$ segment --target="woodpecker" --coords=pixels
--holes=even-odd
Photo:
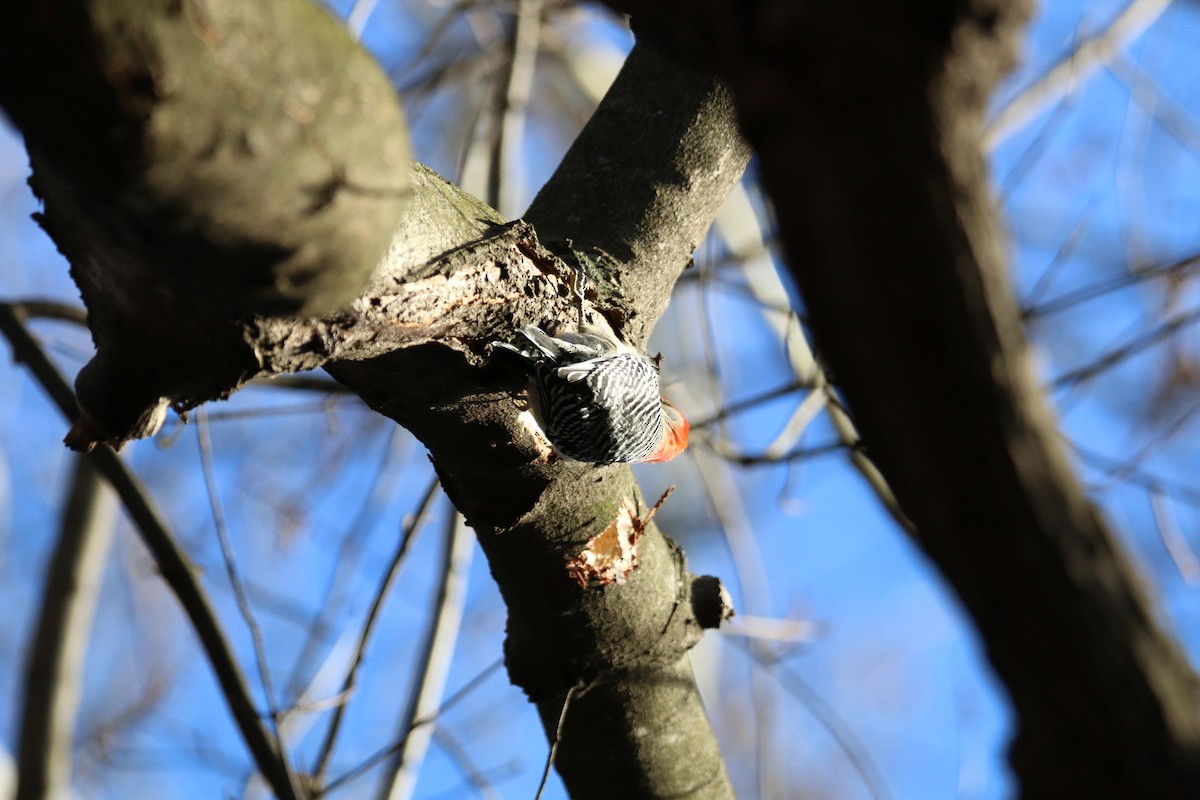
[[[577,331],[565,330],[552,337],[536,325],[519,328],[520,343],[493,342],[493,347],[515,355],[528,380],[527,392],[533,417],[554,449],[567,460],[600,464],[624,462],[662,462],[672,459],[686,448],[690,426],[680,411],[660,394],[659,369],[653,361],[618,339],[610,329],[581,323]]]

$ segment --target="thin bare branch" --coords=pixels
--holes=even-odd
[[[207,418],[209,422],[219,422],[243,419],[250,419],[268,417],[274,418],[290,415],[303,415],[326,414],[330,412],[332,398],[320,402],[269,407],[263,407],[226,411],[217,411],[208,413]]]
[[[850,461],[898,525],[908,532],[913,533],[912,523],[902,511],[889,485],[868,455],[858,445],[861,437],[851,416],[841,403],[811,347],[805,325],[794,315],[782,317],[764,314],[764,320],[785,343],[789,361],[798,384],[819,389],[825,393],[828,415],[840,440],[850,448]],[[743,254],[742,271],[747,284],[760,304],[766,307],[790,307],[790,299],[765,245],[766,238],[743,185],[739,184],[730,194],[713,224],[725,240],[732,254]]]
[[[278,744],[263,725],[245,680],[220,623],[194,573],[191,565],[141,486],[110,447],[100,444],[87,456],[116,492],[155,561],[168,586],[176,596],[198,637],[244,740],[258,767],[280,800],[300,800],[302,793],[292,780]],[[73,419],[77,411],[74,393],[32,337],[9,305],[0,302],[0,330],[13,347],[15,357],[26,365],[66,418]]]
[[[1200,321],[1200,309],[1193,309],[1173,315],[1160,325],[1111,350],[1088,364],[1068,371],[1050,381],[1050,386],[1056,389],[1068,388],[1092,379],[1132,357],[1167,340],[1181,330]]]
[[[398,741],[377,751],[354,767],[326,784],[320,794],[328,793],[354,780],[403,748],[411,731],[405,733]],[[465,698],[481,685],[504,665],[502,657],[493,662],[452,695],[432,714],[416,720],[413,724],[415,728],[432,723],[443,713]]]
[[[1154,77],[1134,61],[1118,54],[1107,65],[1108,71],[1126,87],[1135,103],[1143,108],[1147,114],[1180,144],[1195,155],[1200,157],[1200,127],[1187,110],[1163,91]]]
[[[1051,261],[1043,271],[1027,296],[1022,302],[1022,320],[1028,320],[1045,312],[1040,310],[1051,304],[1047,303],[1038,306],[1039,302],[1044,293],[1048,290],[1061,270],[1070,260],[1070,256],[1074,254],[1089,229],[1098,208],[1098,198],[1093,196],[1080,212],[1069,233],[1063,240]]]
[[[26,666],[24,700],[18,758],[17,800],[67,797],[70,791],[72,742],[81,693],[86,650],[114,528],[116,507],[111,490],[86,460],[77,456],[56,545],[45,580],[39,617]]]
[[[1177,500],[1200,510],[1200,491],[1190,484],[1170,480],[1131,465],[1123,460],[1118,460],[1083,446],[1077,442],[1069,441],[1070,448],[1081,460],[1095,468],[1108,472],[1110,477],[1118,475],[1122,482],[1142,487],[1151,491],[1162,491]],[[1089,488],[1095,491],[1105,491],[1110,481],[1106,480],[1103,484],[1093,484]]]
[[[335,618],[345,606],[352,593],[350,583],[368,537],[364,534],[368,523],[374,516],[384,498],[391,497],[401,470],[391,467],[392,458],[399,456],[403,443],[401,436],[402,430],[393,425],[379,454],[369,489],[364,496],[352,521],[341,536],[333,567],[325,584],[315,613],[310,613],[306,627],[309,633],[297,657],[289,678],[289,693],[294,696],[301,691],[301,687],[308,679],[314,658],[323,650]],[[402,530],[409,530],[412,518],[401,525]]]
[[[439,482],[435,476],[424,494],[415,513],[406,525],[387,569],[381,579],[357,640],[351,664],[342,684],[340,693],[349,697],[355,689],[360,668],[378,616],[406,557],[415,534],[425,522],[438,494]],[[348,702],[338,705],[334,710],[314,768],[314,774],[320,777],[327,767],[338,736]]]
[[[1170,422],[1156,431],[1131,455],[1109,468],[1106,480],[1095,487],[1099,491],[1107,491],[1108,484],[1122,480],[1130,473],[1136,470],[1157,452],[1161,451],[1168,442],[1189,425],[1200,411],[1200,402],[1193,402]]]
[[[197,435],[203,478],[210,505],[213,522],[230,588],[234,596],[236,604],[250,635],[257,669],[277,741],[282,744],[279,723],[279,713],[268,664],[264,639],[237,569],[230,540],[227,521],[217,488],[206,408],[201,408],[198,413]],[[290,770],[288,762],[284,759],[282,768]],[[294,783],[294,775],[289,779]]]
[[[360,39],[370,17],[378,3],[378,0],[355,0],[355,3],[346,19],[346,27],[355,39]]]
[[[736,645],[748,653],[760,668],[770,666],[766,671],[814,717],[817,721],[833,738],[862,779],[867,790],[875,800],[885,800],[890,796],[880,770],[871,757],[868,748],[862,743],[832,706],[827,702],[798,675],[784,664],[766,663],[750,642],[734,641]]]
[[[823,633],[823,624],[813,621],[739,614],[718,629],[718,633],[725,636],[732,636],[771,641],[791,645],[814,642]]]
[[[68,322],[87,327],[87,311],[80,306],[54,300],[35,298],[12,300],[9,305],[22,320],[37,318],[50,319]]]
[[[502,800],[502,796],[485,773],[474,762],[467,748],[455,737],[448,732],[444,725],[434,730],[433,739],[472,787],[477,795],[485,800]]]
[[[547,759],[534,800],[541,800],[545,788],[556,758],[559,744],[561,740],[566,717],[572,700],[578,690],[579,686],[572,686],[565,695],[554,736],[548,754]]]
[[[794,452],[799,441],[820,412],[825,409],[828,403],[828,395],[821,391],[813,391],[795,408],[784,427],[763,453],[762,458],[768,460],[777,460],[788,456]]]
[[[453,513],[446,532],[441,576],[433,613],[422,650],[422,656],[413,693],[400,728],[404,743],[393,758],[381,795],[388,800],[405,800],[412,795],[434,728],[433,724],[417,725],[420,719],[436,712],[440,707],[461,624],[475,539],[461,514]]]
[[[765,464],[797,462],[844,451],[860,451],[864,449],[862,443],[847,444],[839,440],[795,449],[780,453],[767,452],[759,454],[741,452],[731,445],[718,441],[701,440],[698,444],[705,446],[722,459],[741,466],[752,466]]]
[[[1024,182],[1050,150],[1050,146],[1067,121],[1074,106],[1075,94],[1068,94],[1057,103],[1046,121],[1036,132],[1014,160],[1012,166],[1002,178],[998,178],[997,200],[1002,204],[1007,202],[1013,191]]]
[[[520,163],[523,134],[533,83],[541,30],[544,0],[518,0],[517,12],[512,31],[505,75],[501,88],[497,113],[499,124],[494,138],[486,198],[486,202],[506,216],[512,216],[515,203],[506,200],[505,193],[511,198],[516,192],[516,176],[521,174]]]
[[[699,277],[699,286],[696,295],[696,313],[701,333],[701,342],[704,364],[703,374],[707,380],[707,392],[711,402],[719,408],[725,407],[721,366],[714,340],[713,320],[709,310],[710,293],[715,272],[708,259],[701,259],[700,264],[695,271]],[[716,419],[718,440],[723,441],[728,439],[726,418],[718,415]],[[722,210],[730,204],[731,198],[743,192],[741,182],[734,189]],[[719,224],[722,215],[719,211],[715,223]]]
[[[1072,52],[1012,100],[988,122],[984,135],[984,149],[992,149],[1023,127],[1048,105],[1070,91],[1072,87],[1082,82],[1145,32],[1171,4],[1171,0],[1133,0],[1103,31],[1074,48]]]
[[[1150,503],[1158,532],[1165,547],[1185,582],[1192,586],[1200,585],[1200,561],[1179,529],[1173,510],[1166,495],[1160,490],[1149,492]]]
[[[453,23],[458,21],[459,16],[478,3],[478,0],[455,0],[427,30],[422,45],[406,59],[406,64],[389,69],[389,74],[403,96],[421,87],[436,78],[422,78],[407,82],[409,76],[414,69],[430,60],[437,47]],[[464,60],[470,60],[468,54],[458,52],[454,64]],[[448,66],[444,63],[433,71],[435,75]]]
[[[1089,301],[1140,283],[1159,279],[1180,280],[1196,271],[1200,266],[1200,256],[1193,255],[1187,258],[1175,261],[1168,264],[1137,270],[1069,292],[1023,310],[1022,317],[1028,319],[1041,317],[1060,312]]]
[[[765,391],[745,399],[724,404],[716,413],[700,419],[690,426],[693,431],[710,427],[718,421],[738,414],[768,402],[806,388],[812,388],[799,381],[793,381],[787,384]]]
[[[770,611],[770,582],[764,559],[743,501],[728,465],[707,452],[699,449],[691,451],[691,459],[700,478],[711,508],[719,523],[731,555],[743,601],[739,607],[754,615],[767,615]],[[783,790],[772,758],[775,727],[775,706],[768,687],[760,675],[754,674],[751,684],[756,728],[755,751],[757,755],[757,797],[782,797]]]

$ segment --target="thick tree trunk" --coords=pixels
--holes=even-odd
[[[989,91],[1010,63],[1027,4],[991,2],[797,4],[781,0],[752,5],[712,0],[700,4],[635,2],[614,3],[726,77],[738,103],[741,125],[761,161],[761,174],[776,210],[790,270],[800,287],[815,340],[849,403],[868,449],[916,528],[917,541],[952,585],[972,617],[1019,716],[1011,758],[1025,797],[1200,797],[1200,688],[1178,646],[1165,634],[1110,530],[1082,491],[1058,442],[1056,426],[1032,371],[1002,253],[981,142],[982,117]]]

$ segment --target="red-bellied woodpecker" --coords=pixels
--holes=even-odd
[[[672,459],[686,448],[690,426],[678,409],[660,395],[659,370],[654,362],[617,338],[609,329],[586,324],[577,331],[560,331],[553,337],[534,325],[517,330],[523,340],[515,345],[496,341],[493,346],[516,355],[528,378],[528,394],[532,415],[548,441],[561,456],[570,460],[600,464],[622,462],[660,462]]]

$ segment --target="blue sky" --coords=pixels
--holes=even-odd
[[[938,576],[898,529],[842,454],[738,468],[708,454],[638,471],[647,497],[679,484],[657,520],[686,547],[692,570],[722,576],[744,613],[815,624],[816,635],[800,644],[758,643],[780,659],[774,670],[753,663],[741,637],[709,636],[694,657],[706,700],[740,795],[752,798],[770,784],[834,798],[871,797],[852,756],[869,759],[892,798],[1002,798],[1014,790],[1003,759],[1010,717],[970,627]],[[356,629],[404,522],[429,484],[428,465],[420,445],[352,400],[254,387],[210,408],[216,486],[264,637],[274,686],[310,683],[321,662],[338,665],[339,630]],[[1121,68],[1099,70],[996,147],[992,156],[1018,296],[1034,305],[1200,250],[1200,158],[1188,125],[1200,130],[1200,19],[1193,4],[1175,3],[1124,53]],[[88,798],[241,796],[249,767],[200,652],[124,518],[120,518],[87,666],[76,783]],[[1158,346],[1083,384],[1051,392],[1078,464],[1194,661],[1200,654],[1200,602],[1160,538],[1166,518],[1193,547],[1197,540],[1196,466],[1195,387],[1160,393],[1168,351]],[[66,426],[20,366],[0,359],[0,688],[0,743],[15,748],[23,658],[71,462],[60,441]],[[701,278],[682,286],[652,341],[694,420],[718,406],[787,384],[792,375],[778,330],[750,295],[750,274],[723,263],[724,245],[714,238],[696,253]],[[414,797],[469,797],[465,768],[484,774],[499,796],[533,797],[546,751],[534,712],[498,670],[443,716]],[[394,739],[435,583],[437,558],[450,512],[440,500],[418,537],[380,620],[331,770],[336,775]],[[567,57],[589,55],[588,74],[599,81],[631,41],[619,26],[582,11],[557,22],[542,63],[520,159],[525,173],[505,203],[519,213],[585,119]],[[194,558],[250,675],[254,673],[251,643],[228,588],[200,470],[197,426],[171,422],[157,440],[129,446],[126,455]],[[1135,338],[1169,316],[1196,307],[1196,286],[1184,282],[1170,294],[1161,281],[1145,283],[1030,320],[1037,363],[1048,382]],[[0,126],[0,297],[79,300],[62,260],[28,217],[37,206],[25,187],[26,161],[18,137]],[[998,109],[1125,8],[1122,2],[1059,2],[1041,8],[1028,34],[1022,65],[998,95]],[[470,136],[465,109],[482,100],[482,74],[470,74],[423,100],[408,96],[416,157],[451,178],[458,174]],[[480,555],[472,563],[463,627],[446,684],[450,694],[484,672],[500,655],[505,612]],[[422,74],[407,67],[441,8],[382,1],[365,28],[364,42],[403,86]],[[804,397],[794,392],[734,417],[722,435],[754,453],[774,439]],[[87,334],[60,323],[37,322],[34,328],[66,374],[74,374],[91,353]],[[473,20],[452,26],[436,56],[459,57],[487,47],[498,19],[480,11]],[[292,744],[306,764],[316,751],[324,718],[313,712]],[[313,617],[332,584],[329,633],[305,656]],[[829,442],[831,427],[822,414],[795,445]],[[706,499],[705,471],[734,494],[717,507]],[[1178,345],[1181,364],[1195,357],[1195,333],[1186,328]],[[699,345],[713,329],[715,374]],[[728,543],[740,521],[750,536]],[[355,797],[369,782],[334,796]],[[1138,75],[1136,103],[1128,75]]]

